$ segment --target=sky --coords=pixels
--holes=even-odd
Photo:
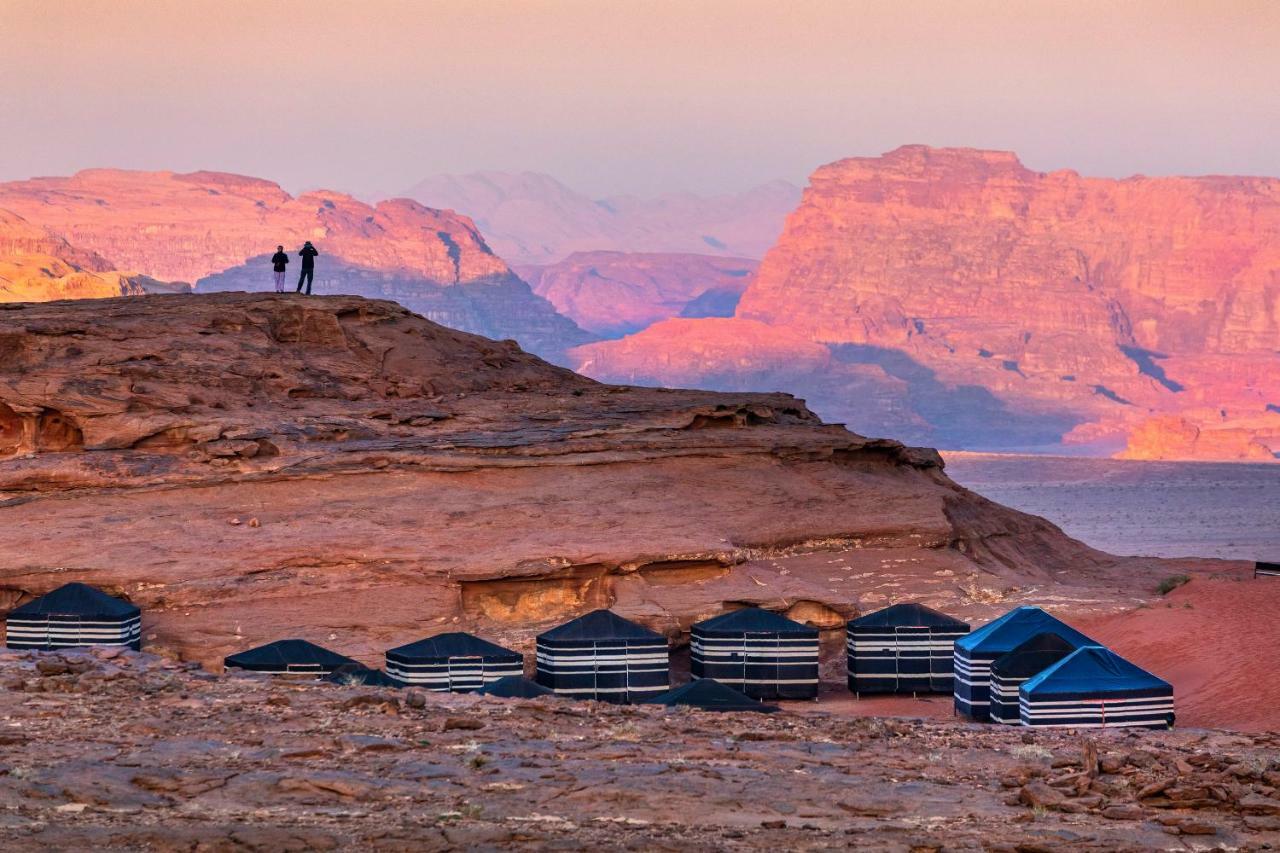
[[[873,2],[853,0],[273,0],[0,0],[0,180],[68,173],[87,167],[230,171],[274,179],[293,191],[324,186],[365,195],[397,193],[429,175],[489,169],[542,171],[592,195],[731,192],[780,177],[801,184],[816,166],[844,157],[875,155],[907,143],[1013,149],[1032,169],[1068,168],[1098,176],[1222,173],[1280,175],[1280,1],[953,0]]]

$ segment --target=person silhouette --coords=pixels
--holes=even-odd
[[[275,253],[271,259],[274,275],[275,292],[279,293],[283,293],[285,289],[285,278],[286,266],[289,262],[289,258],[283,249],[283,245],[278,245]]]
[[[302,258],[300,274],[296,292],[303,293],[303,284],[306,283],[306,294],[311,296],[312,285],[314,274],[314,259],[319,253],[312,245],[310,241],[306,241],[298,254]]]

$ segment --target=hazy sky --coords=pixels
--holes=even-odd
[[[1280,2],[1087,0],[862,3],[855,0],[420,0],[243,0],[0,0],[0,179],[67,173],[89,166],[228,170],[272,178],[291,189],[324,186],[361,192],[398,191],[429,174],[489,169],[546,171],[593,194],[734,190],[777,177],[802,182],[813,166],[846,156],[875,154],[911,142],[1013,149],[1034,169],[1070,167],[1091,175],[1238,173],[1280,175]]]

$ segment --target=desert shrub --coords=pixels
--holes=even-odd
[[[1189,582],[1192,579],[1186,575],[1174,575],[1163,580],[1157,587],[1157,592],[1161,595],[1165,595],[1177,588]]]

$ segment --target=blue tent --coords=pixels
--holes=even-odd
[[[969,632],[969,624],[917,603],[901,603],[847,622],[847,685],[853,693],[953,693],[953,642]]]
[[[1035,636],[993,662],[990,669],[990,695],[989,714],[992,721],[1017,726],[1020,722],[1019,688],[1023,683],[1074,652],[1080,646],[1050,631]]]
[[[89,585],[73,581],[10,611],[6,618],[6,644],[9,648],[26,649],[59,649],[93,645],[115,645],[140,650],[140,609],[125,601],[112,597]]]
[[[1051,632],[1078,646],[1097,645],[1094,641],[1037,607],[1020,606],[956,641],[954,649],[954,701],[956,711],[979,721],[989,720],[990,667],[995,660],[1038,634]]]
[[[689,706],[703,710],[731,712],[736,711],[771,713],[780,710],[778,706],[766,704],[714,679],[706,678],[695,678],[692,682],[645,701],[649,704],[661,704],[669,706]]]
[[[698,679],[714,679],[755,699],[793,698],[815,698],[818,692],[819,672],[819,633],[817,629],[764,609],[751,607],[734,610],[696,624],[691,627],[691,674]]]
[[[523,676],[525,663],[521,654],[465,632],[452,632],[438,635],[388,650],[385,655],[387,675],[407,685],[415,686],[438,692],[472,692],[489,683],[508,676]]]
[[[1171,685],[1107,649],[1095,645],[1081,648],[1024,683],[1019,690],[1021,723],[1025,726],[1103,728],[1124,727],[1171,728],[1175,720],[1173,689]]]
[[[592,699],[623,704],[644,701],[669,690],[669,653],[667,640],[664,636],[601,608],[543,633],[536,638],[536,682],[560,695],[581,699]]]

